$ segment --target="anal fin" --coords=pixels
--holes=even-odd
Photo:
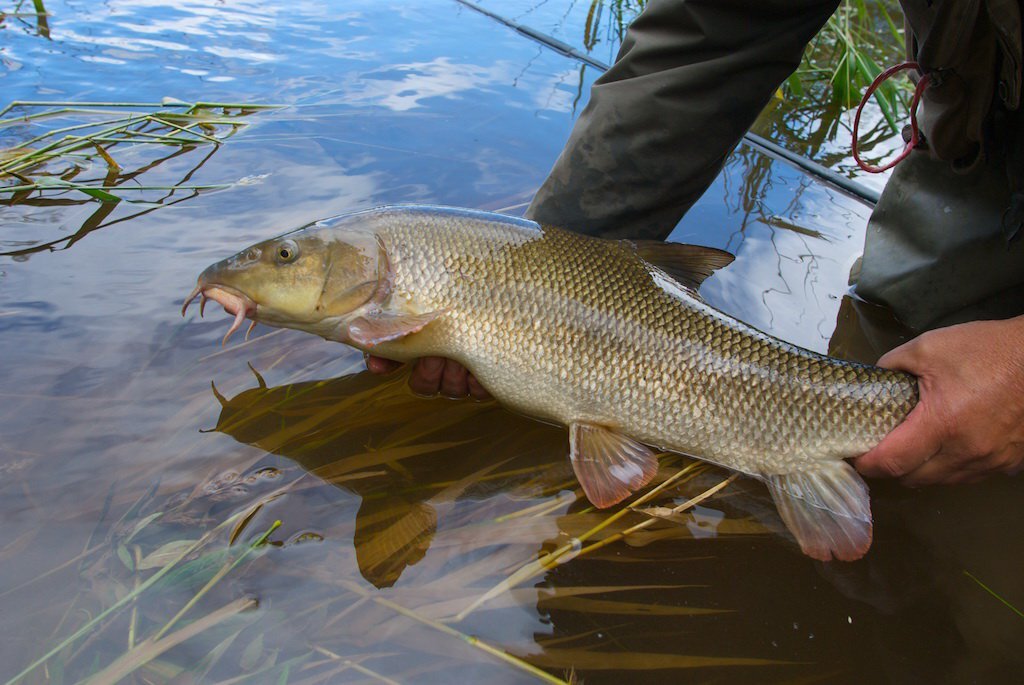
[[[632,439],[605,427],[584,423],[572,423],[570,427],[570,458],[576,475],[588,499],[598,508],[606,508],[618,503],[649,482],[657,472],[657,457],[652,449]]]
[[[766,476],[766,482],[782,518],[805,554],[821,561],[837,560],[850,561],[861,558],[870,547],[872,539],[872,522],[868,488],[856,471],[844,460],[817,464],[814,469],[787,474]]]

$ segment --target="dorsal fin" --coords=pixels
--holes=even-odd
[[[720,249],[702,246],[653,240],[632,240],[628,242],[642,259],[663,270],[681,284],[696,291],[702,282],[716,270],[729,264],[735,259],[732,254]]]

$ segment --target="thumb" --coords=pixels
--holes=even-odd
[[[871,450],[854,460],[854,467],[862,474],[869,477],[899,477],[912,471],[927,461],[937,453],[941,446],[941,440],[937,432],[930,427],[927,415],[923,405],[919,403],[902,422]]]
[[[918,365],[918,349],[920,345],[920,338],[915,338],[887,352],[879,358],[876,364],[879,366],[890,369],[914,373]]]
[[[374,374],[384,374],[392,372],[403,365],[402,363],[372,355],[366,355],[365,361],[368,371]]]

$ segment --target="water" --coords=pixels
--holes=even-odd
[[[847,78],[835,74],[834,66],[847,49],[836,37],[838,31],[850,39],[862,59],[875,63],[879,70],[906,60],[902,41],[891,35],[889,21],[901,32],[901,18],[895,3],[877,2],[856,3],[844,2],[833,21],[835,30],[825,30],[813,41],[795,77],[797,88],[788,83],[778,91],[752,126],[752,131],[877,191],[883,187],[889,173],[873,174],[861,170],[851,154],[852,126],[860,92],[846,93],[841,85]],[[603,64],[612,64],[616,56],[630,22],[646,6],[646,0],[594,0],[563,2],[528,0],[480,0],[473,4],[497,13],[515,23],[526,26],[584,53]],[[910,89],[905,82],[902,96],[896,95],[897,107],[892,124],[888,123],[874,98],[865,103],[860,131],[860,154],[865,161],[877,165],[892,158],[903,149],[903,141],[897,129],[909,121],[906,109]],[[593,66],[580,65],[581,78]]]
[[[0,88],[9,100],[262,102],[289,106],[248,116],[250,124],[221,145],[166,151],[115,146],[124,185],[238,184],[221,191],[116,191],[135,203],[100,204],[76,192],[55,193],[0,209],[0,521],[0,676],[7,680],[65,641],[25,682],[76,682],[106,667],[131,665],[139,682],[222,682],[247,673],[253,682],[477,682],[532,682],[527,663],[563,679],[570,670],[587,682],[875,682],[1013,682],[1024,640],[1020,619],[972,577],[1021,608],[1021,480],[999,479],[976,486],[914,491],[873,483],[877,541],[866,561],[824,566],[803,557],[784,536],[767,494],[758,484],[739,479],[676,522],[662,522],[596,549],[584,546],[649,519],[633,513],[589,537],[576,558],[531,575],[454,623],[450,620],[539,555],[561,548],[608,518],[576,501],[563,430],[511,415],[493,404],[415,399],[400,377],[370,378],[357,352],[300,334],[258,327],[251,342],[218,347],[227,319],[178,316],[179,305],[201,268],[241,246],[325,216],[385,203],[428,202],[521,212],[557,154],[596,74],[455,2],[380,3],[89,2],[48,2],[47,32],[32,19],[6,17],[0,29]],[[901,335],[843,298],[870,208],[752,149],[740,147],[716,183],[676,229],[672,238],[730,249],[738,260],[704,287],[708,301],[765,330],[813,349],[871,360]],[[677,505],[728,477],[709,468],[671,490],[659,505]],[[0,128],[2,148],[69,121]],[[564,36],[579,35],[579,4],[541,3],[565,15]],[[218,575],[268,529],[270,544]],[[690,463],[675,457],[664,460],[663,478]],[[146,643],[195,600],[163,634],[182,641]],[[522,660],[504,661],[460,633]],[[98,160],[76,178],[106,174]],[[169,565],[166,580],[138,588]],[[124,597],[137,597],[94,623]]]

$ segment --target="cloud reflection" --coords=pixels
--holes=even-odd
[[[452,97],[468,91],[485,91],[496,84],[508,82],[514,74],[511,64],[500,61],[489,67],[480,65],[454,62],[449,57],[440,57],[430,61],[396,65],[362,74],[360,79],[347,94],[350,103],[385,107],[393,111],[402,112],[423,106],[426,99],[440,97]]]

